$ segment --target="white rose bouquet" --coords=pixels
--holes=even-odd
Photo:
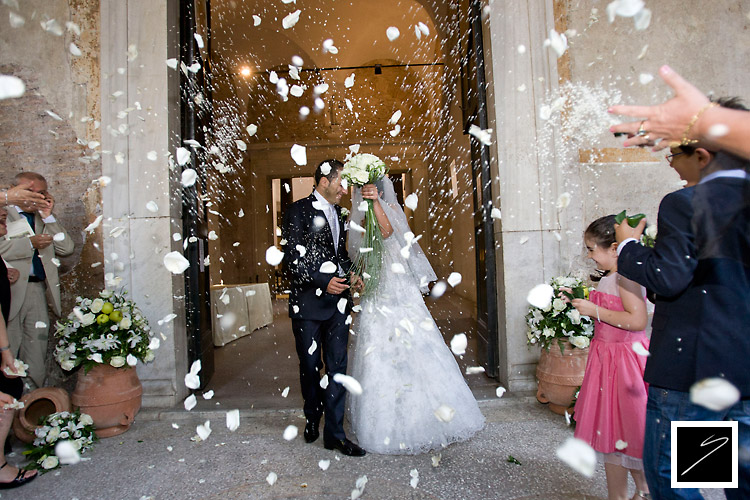
[[[580,348],[587,348],[594,333],[594,323],[589,317],[581,315],[570,303],[563,300],[559,297],[562,288],[573,289],[572,298],[588,298],[588,290],[584,285],[581,279],[570,276],[554,277],[550,284],[554,290],[553,299],[547,307],[541,308],[530,306],[526,317],[527,329],[527,341],[529,345],[539,345],[548,350],[551,344],[556,341],[562,350],[564,341],[568,340],[573,346]]]
[[[32,469],[38,469],[43,473],[59,467],[68,457],[58,457],[56,453],[57,442],[68,441],[79,454],[91,448],[97,439],[92,418],[78,409],[75,413],[65,412],[54,413],[43,418],[36,429],[32,447],[28,450],[23,452],[31,462],[27,468]]]
[[[364,227],[365,232],[362,239],[360,251],[353,258],[352,272],[365,278],[365,294],[376,288],[382,262],[382,255],[384,244],[382,234],[374,210],[373,200],[367,199],[367,212],[365,214]],[[344,165],[341,173],[342,183],[345,188],[352,185],[360,188],[365,185],[374,183],[382,179],[386,174],[388,170],[384,162],[377,156],[365,153],[361,153],[352,156]]]
[[[80,365],[84,365],[86,372],[97,364],[109,364],[114,367],[135,366],[138,361],[149,362],[154,359],[154,351],[159,345],[159,339],[152,335],[147,319],[133,302],[125,298],[125,292],[121,293],[105,290],[93,299],[77,297],[75,307],[65,320],[58,321],[56,325],[56,334],[59,340],[55,350],[55,358],[64,370],[71,370]]]

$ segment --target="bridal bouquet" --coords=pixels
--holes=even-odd
[[[594,323],[588,316],[583,316],[572,306],[571,302],[562,300],[559,296],[561,293],[567,295],[569,299],[576,298],[588,298],[588,291],[581,279],[570,276],[560,276],[552,279],[550,284],[553,290],[552,299],[549,304],[542,308],[530,306],[526,318],[528,328],[527,337],[529,345],[539,345],[548,350],[551,344],[556,340],[562,349],[563,340],[567,340],[574,346],[580,348],[587,348],[594,333]],[[572,289],[573,294],[560,290],[566,288]]]
[[[92,418],[88,414],[77,412],[72,413],[64,411],[46,416],[35,430],[35,437],[32,448],[23,452],[32,463],[27,468],[40,470],[44,472],[59,467],[62,457],[57,456],[56,446],[59,442],[68,441],[73,450],[81,454],[89,449],[97,439]]]
[[[121,293],[104,289],[95,299],[77,297],[75,307],[65,320],[58,321],[56,325],[56,334],[59,340],[54,352],[55,358],[64,370],[70,370],[82,364],[87,372],[97,364],[109,364],[114,367],[135,366],[138,361],[149,362],[154,359],[154,351],[159,345],[159,339],[153,337],[147,320],[138,307]]]
[[[360,211],[365,211],[364,232],[359,252],[353,262],[352,272],[365,278],[365,288],[363,295],[375,289],[378,281],[382,260],[382,255],[384,244],[382,234],[374,210],[373,200],[363,200],[366,204],[366,211],[363,206],[358,207]],[[377,156],[365,153],[361,153],[353,156],[345,163],[341,175],[342,180],[346,183],[345,188],[350,184],[360,188],[365,185],[374,183],[384,177],[388,170],[384,162]]]

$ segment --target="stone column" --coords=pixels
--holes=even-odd
[[[552,0],[530,0],[526,2],[490,2],[484,12],[483,33],[487,82],[489,126],[495,131],[491,154],[493,204],[501,210],[502,218],[495,221],[495,236],[497,252],[500,381],[511,391],[536,389],[535,368],[539,353],[537,348],[527,348],[525,317],[528,306],[525,300],[528,290],[558,274],[561,251],[565,236],[555,207],[560,183],[552,144],[542,144],[541,141],[554,142],[542,137],[539,110],[549,91],[557,88],[558,80],[556,56],[543,43],[555,25]],[[550,158],[540,159],[539,149],[543,147]]]
[[[187,345],[184,305],[184,281],[181,275],[174,276],[163,266],[163,256],[170,251],[182,249],[182,240],[175,242],[171,234],[181,232],[181,206],[179,173],[171,168],[170,153],[174,152],[180,135],[179,120],[179,73],[165,65],[168,58],[179,57],[178,1],[155,2],[144,0],[124,0],[117,2],[101,2],[101,105],[102,149],[112,153],[103,155],[103,174],[112,180],[103,190],[103,225],[105,264],[108,280],[121,280],[115,288],[123,287],[146,315],[161,344],[153,363],[137,366],[144,390],[143,406],[173,406],[188,393],[182,381],[187,368]],[[172,321],[159,325],[158,321],[172,312],[178,316]],[[151,200],[159,207],[156,212],[149,211],[146,206]]]

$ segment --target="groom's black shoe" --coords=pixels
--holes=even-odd
[[[319,420],[307,420],[307,422],[304,431],[304,438],[307,443],[311,443],[317,440],[320,435],[319,428]]]
[[[356,456],[358,457],[366,455],[366,451],[347,439],[342,440],[324,441],[324,447],[330,450],[335,449],[339,451],[343,454],[349,456]]]

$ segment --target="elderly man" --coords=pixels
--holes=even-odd
[[[8,208],[8,233],[4,240],[0,240],[0,255],[9,265],[18,270],[20,276],[11,287],[11,306],[8,318],[8,334],[11,352],[29,365],[27,383],[32,388],[43,386],[46,373],[46,355],[50,321],[48,311],[48,302],[57,316],[61,315],[61,304],[56,257],[71,255],[74,250],[74,244],[65,229],[53,215],[54,199],[47,191],[47,182],[42,175],[32,172],[23,172],[16,175],[14,185],[25,185],[28,190],[45,196],[42,204],[31,199]]]

